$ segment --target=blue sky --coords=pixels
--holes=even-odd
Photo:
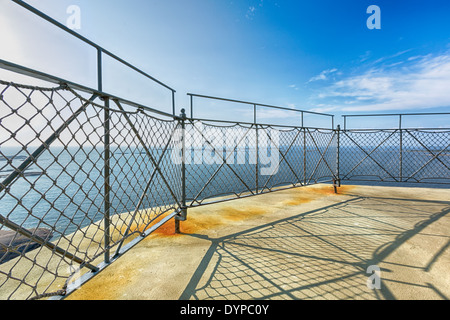
[[[334,1],[330,0],[305,1],[259,0],[244,1],[196,0],[187,1],[175,0],[28,0],[27,2],[64,24],[69,16],[66,10],[72,4],[81,8],[81,28],[78,32],[177,90],[177,108],[188,107],[187,92],[231,98],[307,110],[337,114],[339,123],[341,114],[378,113],[450,112],[450,1],[438,0],[417,1],[355,0]],[[2,58],[94,87],[95,83],[95,51],[39,20],[8,0],[1,0],[0,23],[2,38]],[[168,95],[140,77],[105,59],[105,91],[168,111],[171,107]],[[196,117],[252,120],[251,107],[197,101]],[[298,125],[298,114],[260,108],[258,121]],[[409,117],[410,126],[449,127],[450,116],[444,117]],[[381,8],[381,30],[368,30],[366,22],[370,15],[366,11],[371,4]],[[397,119],[370,118],[371,122],[381,126],[395,126]]]

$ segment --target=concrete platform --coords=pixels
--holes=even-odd
[[[343,186],[335,196],[331,185],[315,185],[190,209],[188,213],[188,220],[181,225],[182,234],[174,234],[173,219],[67,298],[69,300],[145,300],[236,299],[240,300],[271,299],[450,299],[450,189],[441,189]],[[379,266],[381,274],[373,273],[369,266]],[[377,290],[378,279],[381,287]]]

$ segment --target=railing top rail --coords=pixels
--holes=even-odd
[[[143,71],[129,63],[102,47],[71,29],[57,21],[52,18],[34,7],[21,0],[12,0],[12,1],[33,13],[45,20],[75,37],[87,44],[97,49],[98,51],[107,55],[126,66],[142,75],[160,85],[168,89],[174,93],[177,91],[166,84],[155,78]]]
[[[435,113],[397,113],[377,114],[356,114],[346,115],[342,115],[342,117],[361,117],[380,116],[413,116],[432,115],[450,115],[450,112],[437,112]]]
[[[429,116],[446,115],[450,115],[450,112],[430,112],[426,113],[390,113],[368,114],[350,114],[342,115],[342,116],[344,120],[344,130],[348,129],[347,128],[347,118],[364,117],[398,117],[399,122],[398,127],[398,129],[404,129],[403,126],[403,118],[410,116]]]
[[[130,106],[134,107],[138,109],[146,110],[166,117],[178,119],[179,117],[175,115],[153,108],[141,105],[123,98],[118,97],[108,93],[82,85],[51,75],[16,64],[0,59],[0,68],[6,70],[14,72],[37,79],[45,81],[59,85],[65,84],[72,88],[86,93],[95,94],[100,97],[108,97],[114,100],[117,100]]]
[[[370,133],[379,132],[390,132],[399,131],[400,129],[400,128],[356,128],[350,129],[346,128],[345,131],[350,132],[366,132]],[[450,131],[450,127],[437,128],[435,127],[426,127],[416,128],[412,127],[410,128],[401,128],[401,129],[402,130],[411,132],[418,131],[422,132],[429,131],[434,133],[439,132],[443,132]]]
[[[188,118],[192,121],[199,121],[203,123],[209,124],[210,123],[221,123],[233,125],[241,125],[254,126],[256,125],[260,127],[284,128],[295,129],[297,129],[321,130],[333,131],[334,130],[330,128],[314,127],[307,127],[288,125],[276,124],[260,123],[254,124],[256,123],[242,121],[222,120],[213,119],[197,118]]]
[[[297,112],[301,113],[305,113],[319,115],[331,117],[335,116],[331,114],[320,113],[311,111],[302,110],[291,108],[276,106],[246,101],[233,99],[218,97],[204,95],[189,93],[187,93],[188,96],[209,99],[224,101],[232,102],[251,105],[256,106],[271,108]]]

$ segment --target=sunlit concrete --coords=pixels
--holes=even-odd
[[[450,295],[450,213],[450,189],[441,189],[343,186],[335,196],[331,185],[316,185],[189,209],[188,220],[181,225],[182,234],[174,235],[174,223],[170,221],[72,294],[66,299],[109,299],[113,300],[134,299],[168,300],[185,299],[409,299],[448,299]],[[382,270],[380,274],[372,272],[373,268]]]

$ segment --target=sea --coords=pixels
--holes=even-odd
[[[26,169],[25,173],[17,178],[0,193],[0,215],[26,228],[51,228],[55,237],[66,235],[103,219],[105,214],[105,161],[103,148],[87,147],[51,147]],[[291,146],[280,146],[280,153],[269,150],[261,150],[269,155],[263,163],[256,164],[256,149],[249,147],[234,150],[230,153],[217,154],[208,148],[188,148],[186,155],[188,160],[185,168],[187,205],[198,205],[211,198],[219,196],[235,197],[250,191],[266,192],[275,187],[327,183],[331,184],[338,167],[335,146],[326,148]],[[178,207],[181,202],[182,190],[182,166],[174,157],[175,149],[150,148],[152,160],[144,149],[135,146],[119,147],[111,147],[110,170],[110,216],[132,211],[137,209]],[[340,147],[339,172],[344,184],[359,184],[443,188],[450,188],[450,152],[441,153],[437,160],[427,149],[405,149],[402,154],[402,167],[400,171],[400,154],[397,148],[379,148],[372,154],[355,147]],[[19,147],[0,147],[0,184],[30,155]],[[221,156],[228,157],[226,163],[218,160]],[[159,208],[154,214],[165,212]],[[404,179],[400,183],[400,172]],[[204,161],[207,154],[209,161]]]

